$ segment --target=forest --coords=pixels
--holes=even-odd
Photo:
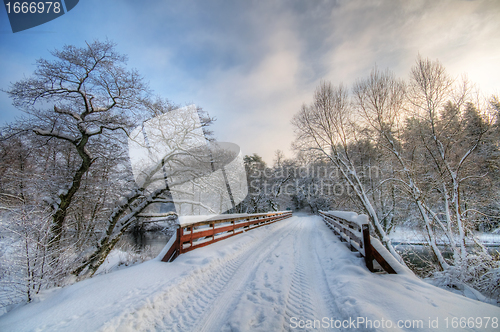
[[[347,210],[368,215],[374,234],[400,262],[411,268],[421,277],[432,277],[441,285],[452,287],[469,286],[492,298],[500,299],[500,254],[488,249],[476,234],[500,232],[500,202],[500,99],[496,96],[483,96],[465,76],[458,78],[451,77],[440,62],[418,55],[406,81],[399,79],[389,70],[374,69],[351,86],[322,81],[315,90],[312,102],[290,111],[296,140],[291,142],[295,156],[287,157],[278,149],[272,165],[267,165],[257,152],[243,157],[249,193],[242,202],[229,209],[227,213],[251,213],[288,210],[316,213],[320,210]],[[113,42],[95,41],[82,47],[68,46],[52,52],[52,58],[37,60],[35,73],[3,89],[26,116],[0,128],[0,272],[1,306],[30,300],[43,289],[70,284],[91,277],[124,235],[141,223],[140,214],[156,203],[172,203],[168,185],[152,190],[134,180],[127,142],[137,124],[178,109],[179,105],[153,93],[137,71],[127,68],[127,57],[116,52]],[[421,233],[431,254],[420,267],[413,264],[407,253],[398,251],[391,241],[391,234],[398,229],[413,229]],[[190,151],[174,150],[160,162],[186,165],[213,164],[213,153],[205,150]],[[213,118],[201,108],[196,108],[206,141],[216,140],[210,129]],[[187,182],[205,167],[185,167],[182,175],[167,174]],[[185,129],[176,136],[186,138],[193,134]]]

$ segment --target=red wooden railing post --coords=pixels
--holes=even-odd
[[[368,269],[372,272],[374,271],[373,266],[373,257],[372,248],[370,240],[370,235],[369,224],[363,224],[362,226],[363,246],[365,254],[365,263]]]
[[[387,273],[392,274],[396,273],[395,269],[384,257],[378,250],[387,250],[384,248],[377,249],[371,244],[370,227],[368,223],[360,225],[351,221],[341,218],[326,212],[320,211],[320,214],[327,225],[334,233],[339,236],[341,242],[348,242],[348,246],[352,250],[353,248],[359,251],[364,257],[366,266],[371,272],[375,272],[374,265],[374,259]],[[390,256],[390,252],[386,253]]]
[[[162,259],[163,262],[170,262],[174,260],[181,252],[181,242],[180,244],[181,237],[182,227],[179,226],[176,230],[176,239],[170,248]]]
[[[183,230],[182,226],[179,226],[177,230],[176,236],[177,236],[175,244],[176,250],[177,248],[176,253],[174,257],[174,259],[183,252],[183,245],[181,242],[181,238],[183,234]]]
[[[263,214],[257,214],[246,216],[225,218],[222,215],[220,219],[212,219],[205,221],[194,223],[184,228],[179,225],[176,231],[176,239],[174,243],[163,258],[162,261],[167,262],[171,262],[178,256],[183,253],[202,247],[248,230],[269,224],[282,219],[288,218],[292,216],[292,212],[279,212],[281,213]],[[201,225],[209,225],[208,229],[204,230],[194,228]],[[215,224],[221,224],[230,222],[230,225],[215,228]],[[190,243],[189,247],[184,248],[183,243]],[[218,233],[223,234],[215,238],[215,235]],[[203,241],[197,242],[200,239],[206,239]],[[183,232],[185,228],[188,232]],[[240,231],[236,232],[237,228]]]
[[[194,228],[192,225],[190,228],[190,247],[194,246],[193,245],[193,232]]]

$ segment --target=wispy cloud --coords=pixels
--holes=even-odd
[[[350,84],[358,78],[366,76],[375,64],[381,68],[389,68],[405,79],[417,55],[440,60],[454,76],[464,72],[487,93],[499,93],[500,79],[500,4],[497,0],[475,1],[446,0],[442,1],[419,0],[415,1],[343,1],[160,1],[106,1],[88,0],[44,29],[56,30],[58,34],[32,34],[0,35],[0,54],[10,59],[0,64],[2,89],[7,82],[18,80],[32,71],[35,58],[47,57],[48,49],[60,48],[64,44],[82,45],[85,40],[109,38],[117,43],[119,51],[129,55],[131,65],[139,70],[157,93],[178,103],[197,103],[219,119],[214,128],[219,139],[238,143],[246,154],[258,152],[270,163],[275,149],[284,150],[290,156],[289,146],[294,137],[290,121],[302,104],[311,101],[313,92],[320,80],[330,80],[335,84]],[[3,109],[2,119],[8,119],[11,112],[5,94],[0,94],[0,105]]]

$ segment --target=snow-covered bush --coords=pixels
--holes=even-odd
[[[96,274],[100,274],[107,273],[126,267],[144,262],[153,258],[156,256],[150,246],[146,246],[140,250],[135,246],[128,243],[122,243],[110,252],[106,258],[105,262],[100,266],[96,273]]]
[[[436,272],[432,275],[435,280],[435,284],[444,287],[459,289],[463,289],[464,285],[469,286],[478,291],[483,295],[494,300],[500,304],[500,260],[496,257],[489,255],[487,252],[469,253],[464,259],[460,258],[456,258],[453,265],[443,271]]]
[[[0,307],[4,307],[21,302],[31,302],[36,294],[44,289],[56,286],[61,286],[67,283],[67,278],[75,257],[75,251],[73,247],[63,245],[53,248],[49,244],[50,214],[40,211],[36,207],[21,203],[18,207],[3,208],[4,211],[0,217],[0,235],[2,239],[0,243],[0,289],[2,290],[0,298]]]

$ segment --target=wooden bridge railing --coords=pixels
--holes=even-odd
[[[386,249],[379,246],[377,251],[372,244],[372,238],[370,235],[370,226],[368,222],[354,222],[339,217],[331,213],[323,211],[318,211],[327,225],[334,233],[340,237],[341,241],[347,242],[351,250],[360,252],[359,253],[364,257],[366,266],[370,271],[375,272],[373,264],[373,260],[376,260],[379,264],[387,273],[396,274],[397,268],[393,267],[384,257],[387,253],[378,252]]]
[[[267,225],[292,216],[292,211],[285,211],[283,212],[276,212],[253,214],[227,215],[218,215],[205,220],[187,225],[179,225],[175,233],[176,239],[161,261],[168,262],[173,261],[178,255],[213,243],[261,226]]]

